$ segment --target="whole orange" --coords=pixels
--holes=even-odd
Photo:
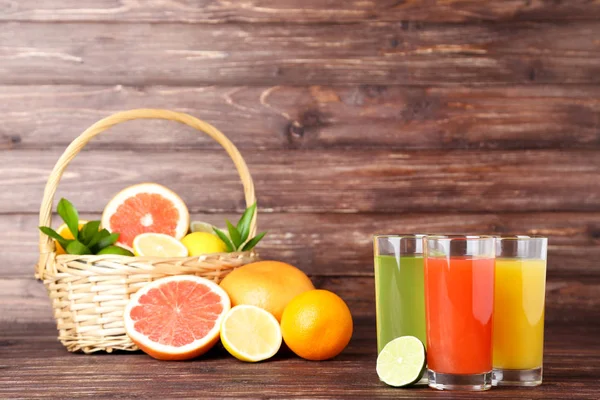
[[[266,310],[272,314],[280,321],[284,309],[291,300],[299,294],[315,288],[305,273],[292,265],[276,261],[260,261],[246,265],[234,270],[225,277],[220,285],[228,294],[231,300],[232,306],[243,304],[257,306]]]
[[[313,290],[301,294],[294,298],[284,310],[281,322],[281,326],[283,338],[288,347],[297,355],[308,360],[325,360],[337,356],[348,344],[351,338],[353,330],[353,323],[350,311],[345,302],[338,295],[326,290]]]

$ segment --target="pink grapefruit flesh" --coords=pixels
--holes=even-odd
[[[190,275],[182,275],[163,278],[148,284],[133,295],[125,310],[125,328],[130,338],[145,352],[155,358],[163,360],[185,360],[197,357],[212,348],[218,340],[222,320],[230,308],[230,301],[224,290],[210,280]]]
[[[120,232],[119,243],[131,247],[135,237],[143,233],[163,233],[174,237],[179,240],[184,237],[188,230],[189,224],[189,212],[182,199],[166,187],[153,183],[146,183],[128,187],[117,194],[106,206],[102,218],[102,226],[111,232]]]

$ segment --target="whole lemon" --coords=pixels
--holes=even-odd
[[[353,330],[353,323],[351,313],[345,302],[338,295],[326,290],[313,290],[301,294],[294,298],[285,309],[281,321],[281,326],[283,338],[288,347],[297,355],[308,360],[325,360],[337,356],[348,344],[351,338]]]
[[[218,237],[212,234],[204,232],[194,232],[185,236],[181,241],[188,250],[190,256],[197,256],[205,254],[225,252],[227,251],[226,244]]]
[[[249,264],[236,269],[227,275],[220,284],[230,297],[232,306],[243,304],[258,306],[270,312],[279,322],[286,306],[296,295],[314,289],[313,284],[305,273],[292,265],[276,261],[261,261]]]

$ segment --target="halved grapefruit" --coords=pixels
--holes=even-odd
[[[140,234],[149,232],[166,234],[174,237],[179,240],[185,236],[189,227],[189,212],[183,200],[171,190],[161,185],[153,183],[143,183],[126,188],[117,194],[105,207],[102,217],[102,226],[109,231],[120,233],[119,243],[132,247],[134,238]]]
[[[156,359],[165,360],[187,360],[203,354],[215,345],[218,340],[222,322],[230,307],[230,300],[225,291],[212,281],[191,275],[181,275],[159,279],[146,285],[133,295],[125,310],[124,317],[126,332],[134,343],[145,352]]]

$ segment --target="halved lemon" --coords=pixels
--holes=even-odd
[[[133,248],[135,256],[166,257],[186,257],[188,254],[188,250],[180,241],[169,235],[157,233],[144,233],[135,237],[133,241]]]
[[[229,353],[240,360],[250,362],[255,362],[265,360],[275,355],[281,346],[282,342],[282,336],[280,326],[276,318],[271,314],[265,310],[255,306],[249,305],[239,305],[232,308],[226,315],[221,326],[220,338],[224,346]]]

